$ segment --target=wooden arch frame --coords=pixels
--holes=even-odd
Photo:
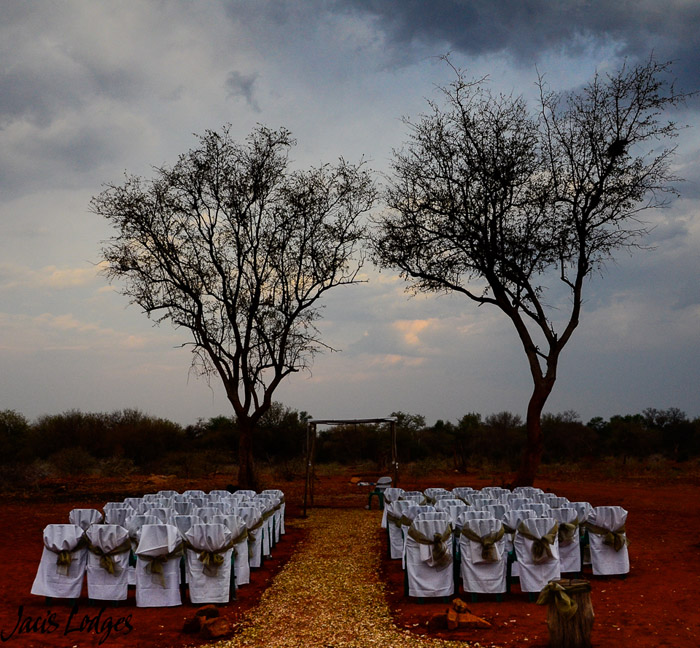
[[[396,417],[383,417],[379,418],[357,419],[328,419],[308,420],[307,427],[306,480],[304,496],[303,514],[306,518],[307,506],[309,499],[313,507],[313,477],[314,473],[317,430],[317,425],[329,425],[364,424],[389,423],[391,436],[391,462],[393,473],[393,485],[396,486],[398,482],[398,460],[396,438]]]

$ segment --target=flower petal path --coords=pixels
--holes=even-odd
[[[424,638],[394,626],[379,574],[381,551],[378,529],[380,519],[364,510],[314,509],[306,520],[300,522],[308,527],[308,536],[262,597],[259,606],[251,611],[241,632],[231,640],[217,643],[216,648],[249,648],[267,646],[279,648],[367,648],[373,646],[388,648],[474,648],[481,644]]]

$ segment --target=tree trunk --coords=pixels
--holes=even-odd
[[[248,421],[239,419],[239,443],[238,462],[239,466],[238,479],[238,487],[242,489],[251,489],[257,491],[259,486],[256,473],[253,452],[253,436],[254,426]]]
[[[542,457],[544,444],[541,422],[541,415],[545,404],[553,388],[554,380],[536,381],[534,389],[528,405],[526,421],[526,427],[527,437],[525,446],[522,454],[520,467],[515,479],[514,486],[532,486],[534,482]]]

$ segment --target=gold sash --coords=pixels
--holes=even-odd
[[[517,529],[517,533],[532,541],[532,555],[535,563],[541,563],[548,559],[554,557],[551,548],[557,538],[559,525],[555,522],[553,526],[548,533],[544,535],[540,538],[531,534],[522,522],[521,522]]]
[[[452,526],[448,524],[443,534],[435,533],[432,538],[427,537],[412,526],[408,529],[408,535],[417,542],[424,545],[431,545],[433,548],[433,558],[440,568],[450,563],[451,557],[447,550],[446,541],[452,537]]]
[[[503,526],[496,532],[484,536],[480,536],[471,529],[465,524],[462,528],[461,533],[470,540],[481,544],[482,548],[482,558],[488,562],[497,562],[498,560],[495,544],[497,542],[503,538],[505,534],[505,530]]]
[[[627,539],[625,525],[624,525],[613,531],[587,522],[586,524],[586,528],[597,535],[603,536],[603,543],[614,548],[617,553],[624,547],[629,545],[629,540]]]
[[[131,551],[131,542],[128,537],[122,544],[107,552],[96,546],[88,541],[88,551],[100,557],[100,566],[104,569],[111,575],[116,575],[122,572],[122,568],[114,562],[114,556]]]

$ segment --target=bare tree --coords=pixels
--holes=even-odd
[[[124,281],[123,293],[158,323],[166,320],[190,332],[194,367],[207,376],[219,375],[237,418],[240,431],[238,484],[253,488],[256,482],[252,449],[254,427],[271,406],[274,391],[288,375],[309,368],[315,353],[324,347],[315,324],[320,315],[319,298],[333,287],[356,283],[363,259],[353,260],[366,231],[361,216],[370,209],[376,196],[373,182],[362,164],[352,165],[344,162],[302,172],[289,169],[288,151],[294,142],[288,131],[258,127],[242,145],[232,140],[227,126],[221,133],[209,131],[199,138],[199,146],[180,157],[174,166],[157,168],[153,180],[127,176],[123,185],[108,185],[91,203],[92,211],[107,218],[117,231],[102,250],[108,279]]]
[[[527,441],[517,479],[520,484],[533,483],[543,452],[541,413],[555,383],[560,354],[579,324],[585,281],[619,250],[638,247],[647,230],[638,217],[641,211],[662,206],[674,192],[669,164],[674,147],[651,148],[678,134],[676,123],[662,120],[662,112],[685,99],[667,79],[669,65],[650,60],[641,66],[624,66],[612,76],[596,75],[580,92],[552,93],[539,78],[540,102],[533,114],[522,98],[490,94],[484,79],[471,81],[455,67],[456,81],[441,89],[445,104],[429,102],[429,111],[414,122],[406,120],[411,135],[405,147],[394,155],[393,174],[386,198],[390,209],[380,220],[374,238],[375,259],[381,266],[397,268],[415,291],[460,293],[477,303],[496,306],[511,319],[525,352],[534,386],[527,410]]]

